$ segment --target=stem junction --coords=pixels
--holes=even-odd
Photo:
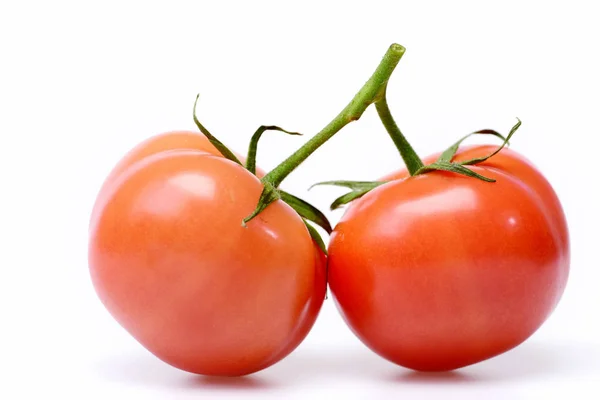
[[[270,204],[279,198],[271,192],[277,191],[282,181],[295,169],[315,151],[344,127],[351,122],[358,120],[369,106],[385,98],[385,90],[392,73],[405,52],[405,48],[398,44],[392,44],[388,49],[379,65],[372,75],[350,102],[332,121],[300,148],[261,179],[264,185],[256,209],[242,221],[244,225],[255,217]]]

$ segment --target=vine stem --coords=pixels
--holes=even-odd
[[[375,106],[380,119],[397,148],[411,176],[425,166],[422,161],[408,141],[402,133],[393,118],[387,102],[385,92],[387,85],[383,89],[383,97],[375,103]]]
[[[330,123],[295,152],[266,175],[262,179],[263,183],[269,183],[272,187],[277,188],[284,179],[315,151],[346,125],[360,118],[368,106],[385,98],[385,90],[388,81],[392,73],[405,52],[405,48],[398,44],[392,44],[388,49],[379,65],[370,78],[350,102]]]

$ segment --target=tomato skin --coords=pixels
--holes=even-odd
[[[150,137],[142,142],[129,152],[123,158],[115,167],[106,181],[111,181],[113,177],[120,174],[131,165],[152,155],[171,150],[195,150],[209,154],[220,156],[220,152],[215,148],[205,136],[189,131],[172,131]]]
[[[111,171],[105,180],[100,190],[93,208],[91,220],[93,222],[98,211],[102,206],[106,199],[110,194],[112,187],[116,185],[120,176],[132,165],[142,160],[155,154],[173,150],[195,150],[204,154],[221,155],[205,136],[189,131],[172,131],[153,136],[145,140],[129,151],[117,164]]]
[[[493,357],[520,344],[536,331],[552,312],[565,288],[569,267],[569,248],[567,227],[562,210],[554,192],[543,176],[514,151],[502,150],[497,156],[471,169],[498,181],[491,183],[446,172],[435,172],[413,177],[402,171],[386,176],[393,181],[373,190],[350,206],[334,230],[330,240],[328,274],[331,293],[347,324],[366,345],[383,357],[402,366],[421,371],[440,371],[456,369]],[[491,153],[485,145],[464,149],[455,159],[466,159]],[[435,154],[424,161],[435,161]]]
[[[517,177],[521,182],[539,195],[539,201],[543,203],[543,208],[548,211],[557,224],[564,258],[564,262],[567,266],[564,273],[568,275],[568,266],[570,258],[570,245],[567,221],[559,199],[551,185],[532,163],[522,155],[508,148],[505,148],[491,158],[478,165],[506,172]],[[460,147],[452,161],[464,161],[489,155],[496,150],[498,146],[488,145],[474,145]],[[385,176],[382,180],[394,180],[409,177],[408,171],[404,169]],[[426,164],[432,163],[439,157],[440,152],[423,159]],[[562,279],[566,284],[567,275]]]
[[[162,360],[178,368],[198,374],[230,376],[245,375],[265,368],[282,359],[299,345],[315,322],[325,296],[325,257],[312,240],[300,217],[285,203],[277,200],[243,229],[240,221],[254,209],[262,188],[259,179],[237,164],[205,150],[201,140],[192,142],[192,148],[165,146],[164,152],[151,140],[127,156],[108,178],[99,194],[90,225],[89,264],[92,281],[99,298],[117,321],[144,346]],[[179,143],[178,134],[171,137],[168,143]]]

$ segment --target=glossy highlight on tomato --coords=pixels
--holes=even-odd
[[[351,204],[334,230],[329,247],[328,278],[333,298],[350,328],[368,347],[383,357],[402,366],[421,371],[440,371],[456,369],[496,356],[522,343],[538,329],[555,308],[565,288],[569,269],[569,240],[567,224],[560,202],[550,184],[530,162],[516,152],[506,148],[471,170],[497,181],[492,183],[444,171],[436,171],[411,177],[403,170],[383,178],[387,183],[376,188]],[[487,155],[496,149],[492,146],[473,146],[460,149],[452,161],[460,161]],[[437,159],[439,153],[423,160],[426,165]]]
[[[282,359],[299,345],[313,325],[324,300],[326,288],[325,256],[311,238],[303,221],[293,209],[282,201],[276,201],[243,228],[240,223],[254,208],[262,189],[260,180],[240,165],[223,157],[205,137],[195,133],[182,131],[154,136],[129,152],[110,174],[99,193],[91,218],[89,236],[89,265],[92,281],[99,297],[110,313],[137,341],[162,360],[178,368],[198,374],[230,376],[249,374],[265,368]]]

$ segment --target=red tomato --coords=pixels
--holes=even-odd
[[[259,179],[239,165],[222,157],[204,137],[190,132],[174,132],[152,138],[129,153],[108,177],[98,196],[90,224],[89,265],[93,284],[100,299],[117,321],[144,346],[162,360],[180,369],[199,374],[232,376],[252,373],[276,363],[297,347],[307,334],[315,321],[325,296],[326,284],[325,257],[312,240],[302,220],[291,207],[280,200],[272,204],[244,228],[240,221],[254,210],[262,188]]]
[[[439,371],[455,369],[493,357],[520,344],[536,331],[552,312],[564,291],[569,269],[569,241],[566,221],[559,201],[551,186],[532,164],[512,150],[504,149],[486,162],[470,168],[479,173],[497,180],[494,184],[456,174],[436,171],[412,178],[404,170],[384,178],[394,180],[371,191],[349,207],[332,234],[329,249],[329,281],[331,292],[347,324],[366,345],[383,357],[402,366],[422,371]],[[464,160],[489,154],[495,146],[476,146],[461,150],[453,160]],[[436,155],[425,160],[428,164],[436,159]]]

